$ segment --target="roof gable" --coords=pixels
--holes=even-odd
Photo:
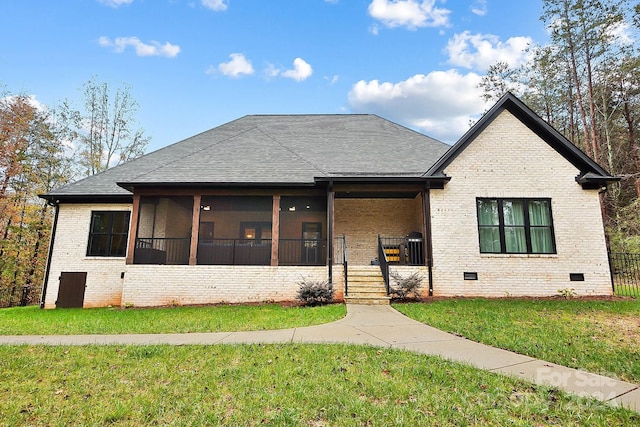
[[[507,93],[473,126],[426,172],[425,177],[434,177],[445,176],[445,168],[482,133],[498,116],[504,110],[508,111],[579,170],[580,173],[575,180],[585,188],[598,188],[618,179],[612,176],[605,170],[545,121],[536,114],[513,94]]]

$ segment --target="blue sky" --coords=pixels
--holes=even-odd
[[[138,121],[151,138],[150,151],[248,114],[374,113],[451,144],[468,128],[469,121],[486,109],[476,85],[489,65],[500,59],[516,65],[525,58],[524,48],[531,43],[544,43],[547,36],[541,21],[542,1],[534,0],[190,0],[4,0],[0,6],[3,24],[0,28],[0,82],[9,92],[30,94],[40,103],[52,106],[66,99],[79,102],[81,85],[93,76],[114,85],[127,83],[139,104]]]

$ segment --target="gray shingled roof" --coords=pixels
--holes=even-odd
[[[46,198],[90,196],[126,196],[132,194],[117,184],[148,185],[159,184],[174,185],[241,184],[286,185],[313,184],[317,178],[346,177],[421,177],[451,146],[374,115],[250,115],[212,129],[98,174],[75,182],[48,193]]]

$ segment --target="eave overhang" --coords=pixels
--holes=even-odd
[[[117,203],[130,204],[133,200],[133,195],[116,194],[65,194],[61,195],[51,194],[42,194],[37,196],[46,200],[49,205],[54,206],[63,203],[77,204],[82,203],[110,203],[119,204]]]
[[[622,178],[608,175],[600,175],[590,172],[576,176],[576,182],[581,185],[583,189],[587,189],[591,190],[596,189],[606,190],[607,185],[611,183],[620,181],[620,179]]]

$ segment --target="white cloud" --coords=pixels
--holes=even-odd
[[[533,42],[530,37],[511,37],[505,42],[501,42],[498,36],[489,34],[471,34],[468,30],[462,33],[454,35],[448,42],[445,50],[449,56],[448,63],[457,66],[461,66],[470,69],[485,70],[491,65],[499,61],[507,62],[510,66],[515,67],[525,62],[527,58],[527,54],[526,50]]]
[[[100,46],[113,48],[115,52],[122,53],[128,45],[134,48],[137,56],[162,56],[171,58],[177,56],[181,49],[178,45],[174,45],[168,42],[162,44],[153,40],[148,44],[144,43],[134,36],[128,37],[118,37],[113,40],[107,37],[103,36],[98,39]]]
[[[304,80],[311,76],[313,72],[311,65],[309,64],[301,58],[296,58],[293,62],[294,68],[289,70],[284,71],[280,72],[283,77],[290,78],[299,82]]]
[[[116,8],[124,4],[129,4],[133,2],[133,0],[99,0],[99,2],[108,6]]]
[[[218,64],[217,70],[224,75],[236,78],[242,75],[252,75],[254,71],[253,67],[250,61],[246,59],[244,55],[240,53],[233,53],[229,55],[231,59],[229,62]],[[211,75],[214,71],[213,67],[209,67],[211,68],[206,72]]]
[[[0,97],[0,104],[10,104],[16,102],[20,97],[29,105],[35,109],[39,111],[47,111],[47,106],[36,99],[36,95],[11,95]]]
[[[621,21],[608,29],[608,35],[613,43],[617,43],[624,46],[629,46],[634,44],[635,39],[632,34],[632,30],[630,26],[627,22]]]
[[[424,0],[420,2],[416,0],[372,0],[368,8],[370,16],[382,22],[389,28],[400,27],[405,27],[409,29],[415,29],[419,27],[433,27],[448,26],[450,10],[436,7],[435,0]],[[377,32],[377,27],[373,27],[371,30],[375,35]]]
[[[488,13],[487,6],[487,0],[476,0],[476,1],[471,7],[471,12],[475,14],[480,16],[484,16]]]
[[[330,83],[329,84],[329,85],[333,85],[338,82],[340,78],[339,75],[335,75],[331,77],[327,76],[323,77],[323,79]]]
[[[476,120],[488,106],[481,98],[482,89],[476,88],[482,77],[476,73],[461,74],[455,70],[447,71],[435,71],[426,75],[420,74],[415,75],[406,80],[397,83],[385,82],[381,83],[377,80],[357,82],[351,89],[348,95],[348,100],[351,110],[355,113],[374,113],[417,129],[435,138],[451,143],[458,139],[469,127],[469,123]]]
[[[205,7],[214,11],[225,11],[228,7],[228,0],[201,0],[202,5]]]
[[[268,63],[265,69],[264,70],[264,74],[268,79],[276,77],[280,74],[280,71],[274,64]]]

